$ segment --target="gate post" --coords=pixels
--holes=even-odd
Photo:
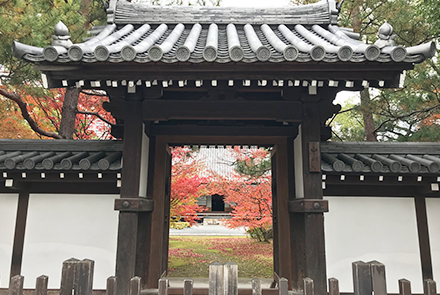
[[[327,202],[323,200],[321,166],[320,165],[320,124],[321,120],[320,115],[319,96],[302,96],[304,117],[297,137],[294,142],[295,198],[289,202],[290,219],[291,241],[292,276],[293,289],[300,290],[303,288],[303,279],[308,277],[314,280],[314,287],[316,294],[323,294],[327,293],[325,248],[324,233],[324,212],[328,211],[328,206]]]
[[[124,134],[122,180],[120,199],[115,199],[115,210],[119,210],[119,218],[116,259],[117,294],[128,294],[130,286],[130,279],[136,276],[141,276],[142,287],[146,287],[148,274],[150,242],[151,213],[153,205],[152,200],[146,198],[146,190],[148,162],[149,140],[144,131],[144,127],[142,119],[142,101],[137,96],[134,100],[126,101],[126,114],[124,120]]]

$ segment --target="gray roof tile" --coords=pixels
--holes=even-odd
[[[362,62],[366,61],[416,63],[421,62],[435,53],[435,43],[429,43],[418,47],[404,48],[400,46],[388,46],[381,49],[374,45],[369,45],[354,39],[357,35],[345,29],[336,27],[335,1],[331,0],[324,0],[315,4],[277,9],[200,7],[160,7],[121,1],[111,1],[109,11],[109,23],[97,36],[79,44],[40,48],[14,42],[14,55],[31,62],[53,62],[60,63],[79,62],[111,62],[118,63],[132,61],[139,63],[155,62],[172,63],[182,61],[177,55],[178,49],[184,45],[194,24],[200,24],[202,29],[195,41],[195,49],[183,60],[192,63],[216,63],[240,62],[251,63],[260,61],[279,62],[307,62],[312,61],[335,62]],[[237,58],[229,48],[227,40],[234,40],[232,34],[238,36],[243,55]],[[218,46],[211,47],[207,39],[210,24],[215,24],[219,31],[214,35],[218,40]],[[163,43],[173,30],[184,26],[183,32],[168,40],[164,52]],[[227,24],[234,24],[237,30],[227,30]]]

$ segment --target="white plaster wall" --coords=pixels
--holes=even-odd
[[[9,280],[11,263],[13,242],[15,227],[16,214],[18,202],[18,194],[0,194],[0,288],[6,288],[9,284]]]
[[[364,198],[328,197],[329,203],[329,213],[325,213],[325,226],[327,261],[327,271],[328,277],[334,277],[339,280],[341,292],[353,292],[351,262],[361,260],[365,262],[376,260],[384,263],[386,268],[387,286],[388,292],[398,293],[398,279],[405,278],[411,281],[413,291],[422,293],[422,282],[414,202],[413,198]],[[436,245],[438,252],[439,247],[438,241],[431,244]]]
[[[432,251],[433,271],[434,278],[439,284],[440,278],[440,199],[436,198],[427,198],[426,201],[428,217],[428,222],[430,239],[430,243]]]
[[[49,288],[59,288],[62,265],[63,261],[73,257],[79,259],[90,259],[95,261],[94,281],[93,288],[105,289],[107,277],[114,275],[115,265],[118,215],[114,208],[114,199],[119,196],[113,195],[67,195],[31,194],[30,197],[23,258],[22,273],[25,277],[25,287],[31,288],[35,286],[35,278],[43,274],[49,276]]]

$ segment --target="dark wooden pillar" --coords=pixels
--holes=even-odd
[[[148,179],[141,179],[143,159],[143,144],[146,145],[142,117],[142,105],[140,101],[127,101],[127,115],[124,121],[124,135],[123,158],[121,197],[115,201],[115,209],[120,211],[119,216],[118,235],[116,259],[116,275],[118,280],[117,289],[117,294],[128,294],[130,279],[136,275],[141,275],[142,281],[146,281],[148,274],[147,267],[142,262],[138,263],[139,258],[146,258],[144,252],[149,250],[148,244],[151,222],[147,215],[152,208],[152,202],[140,195],[141,181],[146,182]]]
[[[324,219],[323,212],[328,210],[327,202],[323,201],[322,184],[320,165],[320,119],[319,106],[316,97],[303,97],[304,120],[300,127],[300,132],[294,143],[295,153],[295,192],[296,196],[295,200],[289,202],[289,210],[291,213],[290,225],[291,233],[291,244],[292,274],[293,288],[298,290],[303,288],[303,279],[307,277],[314,279],[315,294],[324,294],[327,292],[326,281],[326,266],[324,232]]]
[[[289,213],[288,208],[289,199],[288,164],[287,142],[277,143],[272,152],[271,165],[272,163],[272,197],[273,219],[273,229],[274,235],[273,244],[274,266],[274,272],[278,274],[281,277],[287,278],[290,283],[291,273],[290,244]]]
[[[162,274],[167,271],[168,263],[169,228],[170,197],[171,175],[171,154],[168,145],[160,137],[156,137],[155,153],[154,178],[153,190],[154,210],[152,214],[152,222],[151,237],[152,237],[150,253],[150,266],[148,282],[148,286],[151,288],[158,288],[158,281]]]
[[[148,282],[150,262],[151,241],[152,241],[151,233],[152,219],[152,212],[150,211],[138,213],[138,225],[137,240],[135,274],[141,278],[141,288],[144,289],[148,288]],[[153,174],[155,155],[155,137],[149,138],[148,160],[148,164],[147,168],[148,174],[146,179],[139,180],[147,184],[147,188],[146,195],[147,199],[154,203],[152,199],[153,185],[154,174]],[[153,206],[149,208],[153,209]]]
[[[15,229],[13,245],[12,257],[11,266],[10,277],[21,274],[22,261],[23,255],[24,242],[26,225],[28,209],[29,199],[29,192],[25,191],[20,191],[19,193],[17,211]]]
[[[422,274],[423,280],[429,279],[433,279],[433,273],[431,252],[429,234],[426,205],[426,198],[422,196],[418,196],[414,198],[415,204],[415,208],[417,224],[418,235],[420,256],[421,262]]]

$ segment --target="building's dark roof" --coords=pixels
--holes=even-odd
[[[440,175],[440,144],[436,143],[387,143],[353,142],[339,143],[333,142],[329,142],[321,145],[321,153],[322,159],[321,168],[323,173],[334,174],[402,174],[423,174]]]
[[[43,172],[47,171],[60,172],[79,172],[94,171],[92,172],[109,171],[120,172],[122,165],[122,141],[94,141],[48,140],[0,140],[0,172],[22,171],[23,172]]]
[[[120,172],[122,167],[122,141],[91,141],[41,140],[0,140],[0,172],[16,171],[33,172],[54,171],[52,172],[107,171]],[[440,144],[436,143],[376,143],[354,142],[342,143],[328,142],[321,145],[322,162],[321,166],[323,174],[412,174],[416,175],[421,174],[440,175]]]
[[[367,61],[375,61],[385,63],[419,63],[435,54],[435,43],[430,43],[420,47],[405,48],[391,43],[384,46],[369,45],[357,40],[358,35],[347,29],[337,27],[336,22],[338,12],[334,0],[324,0],[314,4],[297,7],[283,8],[259,9],[180,7],[158,7],[121,0],[113,0],[108,10],[108,24],[99,34],[83,43],[73,45],[65,39],[69,32],[59,26],[55,34],[58,39],[44,49],[14,42],[14,56],[36,63],[52,62],[59,63],[82,62],[86,63],[101,62],[123,63],[133,61],[137,63],[160,62],[166,63],[185,62],[197,64],[203,63],[268,62],[346,62],[357,63]],[[385,36],[387,42],[392,33],[392,27],[389,36]]]

